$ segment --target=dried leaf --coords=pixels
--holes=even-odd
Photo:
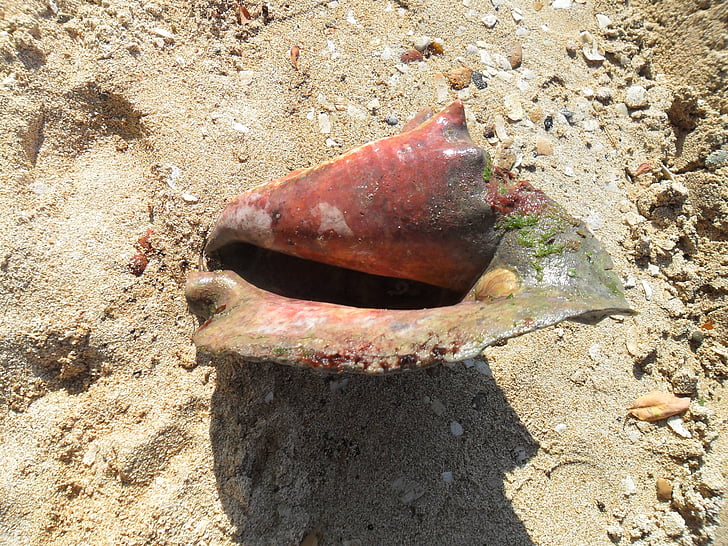
[[[667,418],[681,413],[685,411],[689,408],[691,402],[690,398],[680,398],[670,393],[656,392],[652,392],[637,399],[628,410],[630,415],[640,420],[647,421],[655,421]]]
[[[298,45],[294,45],[291,47],[290,54],[290,62],[294,69],[298,70],[298,60],[300,53],[300,48]]]
[[[705,323],[700,326],[701,329],[706,330],[712,330],[714,327],[714,323],[712,319],[708,319]]]

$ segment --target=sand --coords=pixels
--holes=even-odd
[[[728,11],[724,2],[516,1],[352,1],[246,4],[250,18],[232,1],[6,1],[0,4],[0,298],[3,304],[0,325],[0,542],[6,544],[539,544],[727,544],[718,522],[728,468],[726,431],[728,198],[726,45]],[[335,156],[351,147],[395,133],[423,106],[441,107],[458,96],[464,100],[474,141],[588,223],[612,256],[637,315],[589,325],[567,322],[486,349],[482,360],[394,376],[339,376],[280,366],[198,355],[190,337],[200,322],[188,311],[183,293],[186,274],[197,268],[205,235],[226,202],[243,190]],[[654,390],[677,392],[694,400],[682,420],[690,439],[665,424],[637,422],[624,411],[635,398]],[[443,53],[403,66],[398,58],[422,36],[441,38]],[[483,73],[488,86],[453,90],[442,75],[463,65]],[[147,268],[137,277],[129,264],[148,228],[152,230]],[[604,61],[586,62],[580,32],[589,30]],[[497,116],[519,118],[506,125],[511,143],[489,136]],[[504,64],[514,42],[522,44],[523,64],[513,71]],[[657,498],[658,478],[673,487],[666,501]],[[301,49],[295,68],[289,52],[294,44]],[[492,30],[481,20],[491,13],[498,19]]]

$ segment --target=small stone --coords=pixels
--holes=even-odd
[[[432,38],[428,36],[420,36],[413,39],[413,45],[416,50],[423,53],[432,42]]]
[[[472,77],[472,69],[465,67],[451,69],[446,75],[451,87],[456,90],[461,90],[469,85]]]
[[[544,117],[543,111],[539,106],[535,106],[528,114],[528,118],[534,123],[538,123],[545,118]]]
[[[560,434],[564,433],[567,429],[568,428],[566,424],[562,423],[560,423],[556,425],[554,429],[555,431],[556,432]]]
[[[181,197],[186,203],[193,204],[198,202],[198,197],[193,194],[186,192],[181,193]]]
[[[518,23],[523,20],[523,16],[519,9],[518,8],[514,8],[511,12],[512,17],[514,21],[514,22]]]
[[[537,137],[536,140],[535,148],[538,155],[553,155],[553,144],[551,140],[543,137]]]
[[[442,478],[444,483],[448,483],[448,484],[453,482],[453,473],[448,471],[444,471],[446,472],[442,472]]]
[[[561,113],[569,124],[573,124],[574,122],[574,112],[566,108],[563,108],[560,113]]]
[[[725,166],[728,162],[728,150],[724,149],[719,149],[712,152],[706,157],[705,162],[705,166],[709,169],[713,170]]]
[[[656,481],[656,493],[658,500],[665,502],[671,500],[673,487],[672,483],[668,480],[664,478],[658,478]]]
[[[697,347],[701,345],[704,340],[704,336],[703,332],[698,329],[691,331],[689,338],[689,342],[693,345]]]
[[[491,29],[494,28],[498,21],[497,17],[493,14],[492,13],[483,17],[481,20],[486,27]]]
[[[553,118],[551,115],[547,115],[544,119],[544,128],[546,131],[550,131],[552,129],[553,125]]]
[[[385,116],[385,120],[388,125],[394,126],[398,124],[399,120],[397,116],[392,114],[388,114]]]
[[[367,109],[372,113],[374,113],[380,109],[381,105],[381,104],[378,98],[373,98],[367,105]]]
[[[659,523],[660,528],[671,538],[676,538],[684,534],[686,530],[686,524],[684,518],[678,513],[674,511],[671,511],[666,513],[660,518]]]
[[[473,71],[471,78],[473,82],[477,89],[485,89],[488,85],[487,81],[482,72],[478,71]]]
[[[506,57],[512,69],[515,69],[521,66],[522,61],[523,53],[522,47],[520,43],[514,42],[509,45],[506,50]]]
[[[464,431],[462,425],[456,421],[452,421],[450,424],[450,430],[453,435],[457,437],[462,436]]]
[[[625,103],[628,108],[633,109],[637,109],[646,107],[648,103],[647,90],[643,86],[637,85],[633,85],[626,90],[625,97]]]
[[[554,9],[570,9],[572,4],[572,0],[554,0],[550,6]]]
[[[612,99],[612,92],[610,88],[606,87],[599,87],[595,93],[595,98],[604,104],[609,103]]]
[[[574,40],[569,40],[566,45],[566,50],[567,54],[571,57],[575,56],[579,46],[578,45]]]
[[[524,112],[523,107],[520,100],[520,96],[516,93],[512,93],[504,96],[504,103],[506,110],[506,114],[508,118],[512,121],[518,121],[522,120],[524,116]]]
[[[625,118],[629,117],[629,112],[627,107],[625,103],[621,102],[614,105],[614,108],[617,115],[623,118]]]

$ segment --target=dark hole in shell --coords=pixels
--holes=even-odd
[[[232,270],[250,283],[266,291],[290,298],[330,303],[362,308],[389,309],[420,309],[453,305],[460,302],[465,294],[415,281],[369,274],[294,257],[245,243],[234,243],[217,250],[210,259],[210,267]]]

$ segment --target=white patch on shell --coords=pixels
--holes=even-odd
[[[272,231],[272,217],[265,211],[255,206],[247,205],[241,203],[236,206],[234,210],[234,217],[232,220],[232,225],[239,226],[244,226],[244,230],[246,235],[245,239],[254,244],[265,246],[270,245],[274,239],[274,235]]]
[[[346,222],[342,211],[336,207],[328,203],[319,203],[318,208],[320,219],[320,224],[318,230],[320,235],[328,231],[332,231],[341,237],[350,236],[354,234]]]

